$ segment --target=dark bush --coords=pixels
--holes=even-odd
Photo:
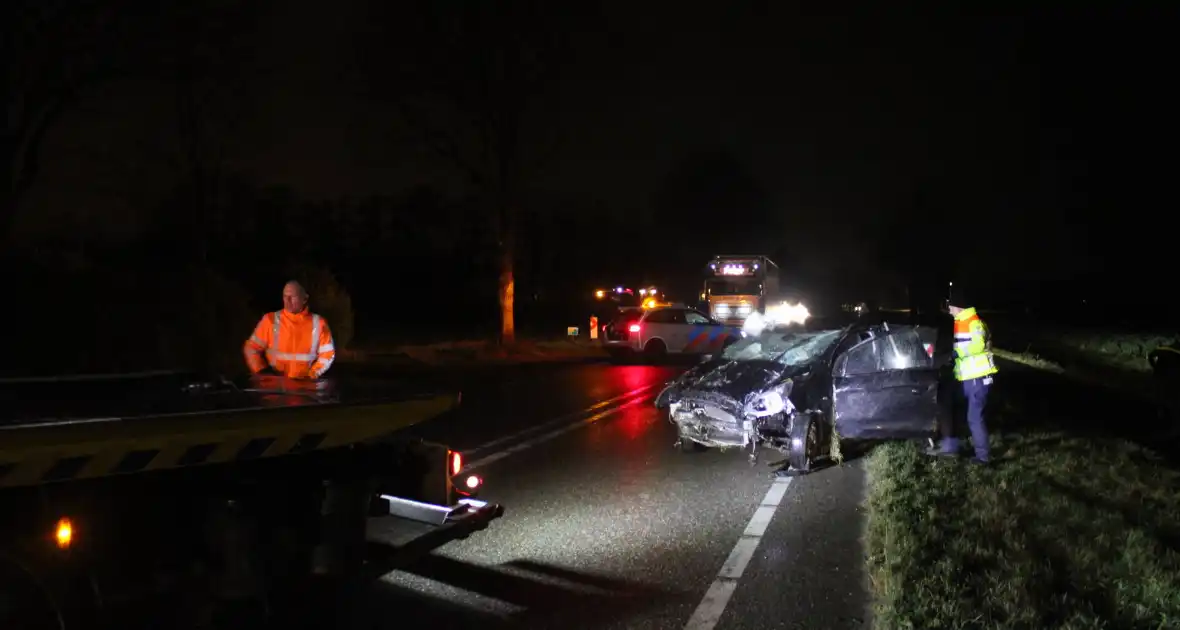
[[[327,319],[333,335],[335,346],[339,349],[346,348],[354,337],[354,315],[350,294],[331,272],[324,268],[306,264],[292,264],[288,269],[291,278],[303,284],[310,296],[309,309]]]
[[[222,373],[236,373],[245,370],[240,348],[260,315],[251,308],[249,296],[233,282],[210,269],[165,270],[149,266],[86,264],[65,267],[54,265],[26,265],[17,279],[8,307],[9,317],[17,318],[15,341],[17,361],[4,365],[9,376],[130,372],[163,369],[215,370]]]

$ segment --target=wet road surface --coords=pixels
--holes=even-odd
[[[502,369],[454,376],[450,385],[464,389],[462,410],[418,427],[418,434],[465,450],[467,464],[487,479],[481,497],[505,505],[506,516],[468,539],[450,543],[414,566],[385,575],[355,611],[349,627],[378,629],[409,626],[573,628],[858,628],[868,623],[861,542],[863,473],[858,462],[793,480],[773,481],[767,464],[780,458],[768,450],[753,468],[744,453],[714,451],[686,454],[674,447],[675,429],[650,403],[660,386],[683,368],[588,364]],[[370,534],[377,541],[388,535],[380,520],[374,520]]]

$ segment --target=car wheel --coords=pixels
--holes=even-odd
[[[684,453],[699,453],[707,450],[708,448],[684,436],[679,437],[679,450]]]
[[[791,468],[801,474],[805,474],[811,472],[815,460],[818,456],[819,450],[819,430],[813,416],[800,414],[792,424],[791,433],[791,445],[788,458]]]
[[[645,354],[652,358],[661,358],[667,356],[667,346],[662,340],[654,339],[647,343],[644,349]]]

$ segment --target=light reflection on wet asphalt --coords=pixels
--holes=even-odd
[[[684,628],[732,551],[772,482],[765,463],[776,458],[766,453],[756,468],[738,451],[685,454],[674,447],[675,429],[650,403],[662,384],[684,368],[592,365],[529,370],[526,376],[506,375],[466,385],[463,411],[423,428],[422,434],[470,449],[641,387],[652,385],[640,403],[519,450],[480,469],[486,481],[481,498],[503,503],[507,513],[487,530],[447,545],[418,565],[387,575],[356,612],[356,628],[401,628],[412,614],[428,625],[552,628]],[[746,571],[793,584],[790,590],[739,583],[716,628],[755,627],[852,628],[865,624],[863,582],[855,568],[861,566],[859,501],[863,478],[856,465],[797,480],[787,491]],[[807,539],[810,546],[830,546],[826,556],[779,543],[823,509],[825,537]],[[828,584],[826,562],[837,562],[849,588],[809,592],[807,583]],[[382,527],[375,521],[371,534],[380,540]],[[526,432],[520,440],[537,439]]]

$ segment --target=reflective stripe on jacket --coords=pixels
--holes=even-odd
[[[956,356],[954,368],[955,379],[963,381],[987,376],[998,372],[990,346],[990,336],[986,326],[977,314],[976,309],[972,307],[963,310],[955,316],[954,327],[954,348]]]
[[[329,369],[335,358],[334,341],[326,319],[305,309],[295,314],[282,310],[266,314],[258,324],[253,334],[244,344],[244,353],[247,364],[252,373],[257,373],[269,365],[281,375],[293,378],[319,378]]]

